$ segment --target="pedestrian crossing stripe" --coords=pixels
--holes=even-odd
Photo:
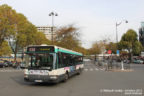
[[[85,68],[84,71],[104,71],[104,69],[101,69],[99,68],[100,69],[96,68],[92,69],[94,68]]]
[[[13,70],[3,69],[5,70],[0,70],[0,72],[23,72],[25,70]]]
[[[2,69],[4,70],[0,70],[0,72],[23,72],[25,70],[22,69],[18,70],[12,69],[8,70],[10,69]],[[84,68],[84,71],[104,71],[104,69],[100,68]]]
[[[88,71],[88,69],[84,69],[84,71]]]
[[[98,70],[98,68],[95,68],[95,70]]]
[[[93,71],[92,67],[90,70],[91,71]]]

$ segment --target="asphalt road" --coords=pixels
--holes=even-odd
[[[131,72],[111,72],[103,71],[105,70],[99,68],[93,64],[89,63],[85,63],[85,68],[82,74],[74,76],[64,83],[54,84],[42,83],[44,84],[33,83],[29,83],[24,81],[23,78],[23,72],[22,70],[18,70],[8,69],[10,70],[6,69],[3,72],[1,68],[0,70],[0,96],[143,96],[142,93],[144,93],[144,69],[144,65],[133,64],[132,63],[131,68],[135,70]]]

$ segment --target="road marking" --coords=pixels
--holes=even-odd
[[[100,68],[100,70],[104,71],[103,70],[105,69]]]
[[[10,69],[12,70],[4,69],[2,70],[0,70],[0,72],[23,72],[25,70],[19,69],[21,70]]]
[[[105,69],[103,68],[98,68],[94,67],[96,68],[85,68],[84,71],[105,71]]]
[[[98,68],[95,68],[95,70],[98,70]]]
[[[86,71],[88,71],[88,69],[83,69]]]
[[[91,71],[93,71],[92,67],[90,70]]]

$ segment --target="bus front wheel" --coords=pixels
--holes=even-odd
[[[80,75],[82,71],[81,67],[78,71],[77,75]]]
[[[69,77],[68,73],[65,73],[65,77],[63,81],[66,82],[67,81]]]

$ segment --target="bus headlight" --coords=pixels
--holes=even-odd
[[[24,69],[24,74],[28,74],[28,69]]]
[[[28,78],[28,74],[24,74],[24,78]]]
[[[24,77],[27,78],[28,78],[28,69],[24,69]]]

